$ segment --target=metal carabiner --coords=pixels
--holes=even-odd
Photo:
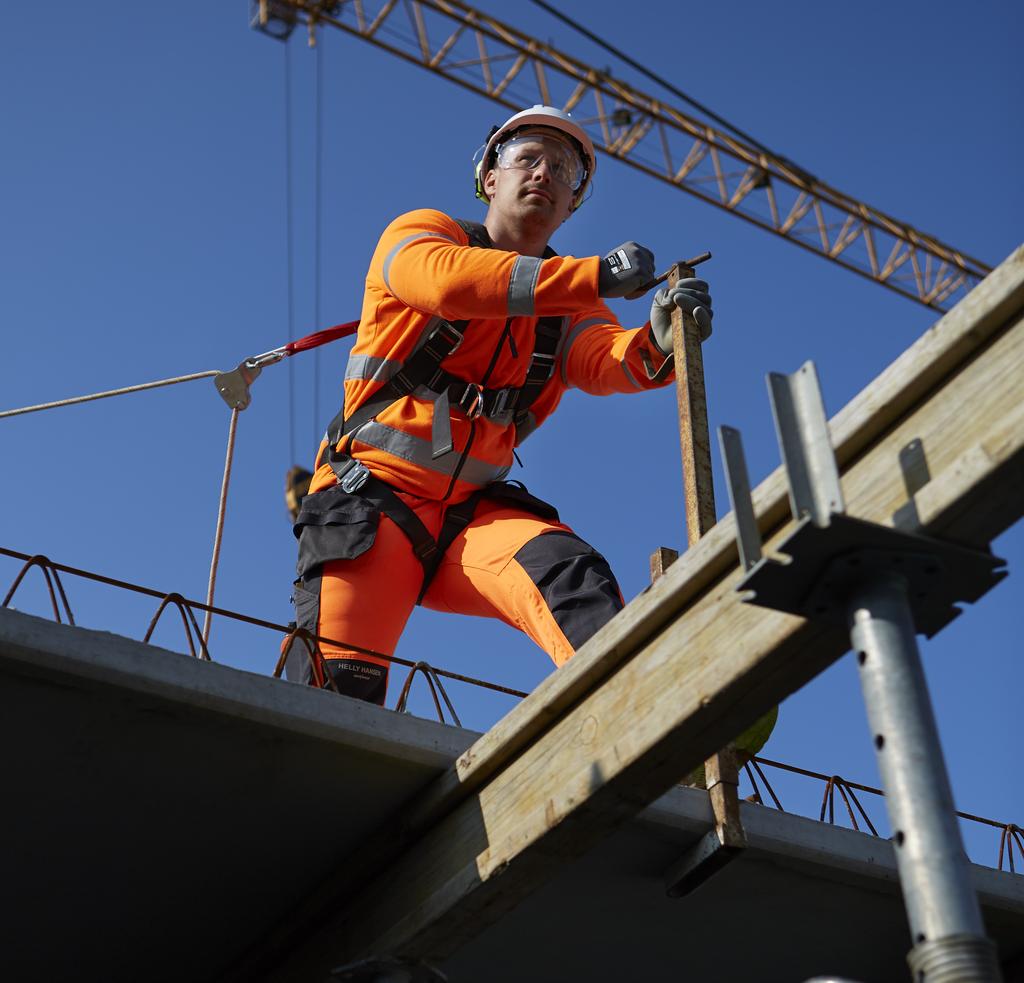
[[[470,420],[476,420],[483,414],[484,408],[484,390],[481,385],[474,383],[468,383],[466,388],[459,400],[458,405]],[[464,404],[467,397],[471,392],[474,398],[467,409]]]

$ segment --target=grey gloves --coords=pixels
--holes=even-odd
[[[650,318],[652,333],[656,344],[662,354],[669,355],[673,350],[671,315],[672,307],[677,307],[693,317],[701,331],[701,340],[705,342],[712,332],[711,322],[713,315],[708,285],[705,281],[697,279],[682,279],[673,288],[658,290],[653,299]]]
[[[654,257],[652,252],[634,241],[630,241],[623,244],[600,260],[598,291],[600,297],[614,298],[623,297],[642,288],[655,278]]]

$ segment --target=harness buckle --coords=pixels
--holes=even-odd
[[[461,345],[464,339],[464,335],[455,328],[450,322],[441,320],[435,328],[434,334],[440,334],[445,341],[450,344],[454,336],[454,344],[446,355],[452,355]]]
[[[553,373],[556,360],[556,355],[552,353],[533,352],[531,358],[533,362],[538,363],[546,370],[546,374],[549,378]]]
[[[367,482],[371,476],[371,473],[367,467],[360,462],[354,460],[352,468],[351,466],[340,479],[339,484],[344,491],[349,494],[353,494],[362,488]]]
[[[503,415],[507,411],[513,408],[516,394],[519,392],[515,387],[505,387],[495,393],[492,405],[489,411],[488,415],[494,417]]]
[[[476,420],[483,414],[484,408],[484,390],[481,385],[474,383],[468,383],[464,391],[457,402],[459,406],[470,420]],[[472,397],[468,406],[466,406],[466,399],[471,396]]]

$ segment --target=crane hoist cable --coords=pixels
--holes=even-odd
[[[530,0],[535,4],[634,69],[723,127],[764,153],[786,162],[796,171],[810,177],[809,172],[795,164],[791,159],[772,150],[760,141],[713,111],[708,107],[682,91],[663,77],[652,71],[626,54],[544,0]]]
[[[314,144],[314,256],[313,271],[314,275],[313,296],[314,324],[320,324],[322,247],[322,198],[323,114],[322,110],[323,38],[315,46]],[[313,419],[313,446],[317,445],[321,431],[319,427],[320,405],[320,352],[315,350],[313,360],[312,411]]]
[[[291,106],[292,73],[290,47],[286,40],[284,47],[284,115],[285,137],[285,200],[286,230],[286,274],[288,341],[292,342],[295,336],[294,323],[294,238],[293,234],[292,165],[293,136]],[[294,366],[288,362],[288,394],[289,460],[295,460],[295,377]]]

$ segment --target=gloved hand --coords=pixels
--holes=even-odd
[[[634,241],[630,241],[623,244],[604,257],[600,262],[598,291],[599,296],[608,298],[623,297],[641,288],[655,277],[654,256],[652,252]]]
[[[705,281],[697,279],[684,279],[677,282],[676,286],[670,289],[661,289],[655,294],[652,305],[650,319],[654,340],[663,355],[671,354],[673,350],[671,314],[673,307],[677,307],[693,317],[701,331],[701,342],[706,341],[712,333],[711,323],[713,315],[708,285]]]

